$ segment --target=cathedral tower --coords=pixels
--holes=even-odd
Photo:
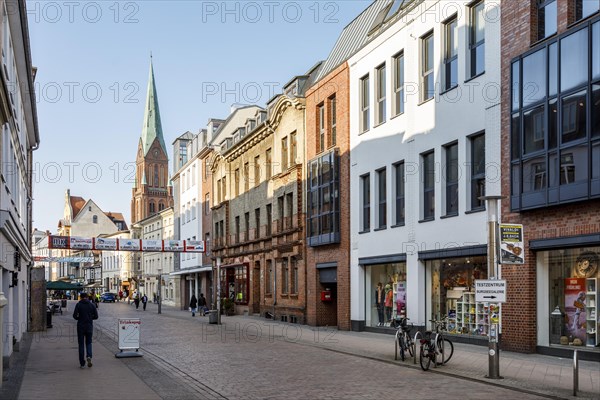
[[[135,223],[166,208],[173,206],[172,188],[169,177],[168,167],[169,163],[166,146],[163,137],[157,94],[154,77],[153,67],[151,59],[145,111],[142,133],[139,141],[136,159],[136,170],[134,186],[132,190],[131,213],[131,221]]]

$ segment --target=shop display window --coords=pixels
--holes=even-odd
[[[539,253],[538,257],[547,258],[549,270],[549,309],[553,310],[549,319],[550,345],[576,346],[600,347],[600,340],[597,332],[600,327],[600,317],[598,313],[599,277],[600,247],[590,247],[586,248],[562,249]]]
[[[390,263],[367,266],[366,270],[368,277],[366,290],[367,320],[366,322],[368,326],[377,327],[393,327],[393,322],[398,317],[406,317],[406,263]]]
[[[431,276],[431,316],[427,319],[441,320],[447,317],[446,329],[448,333],[465,335],[488,336],[490,323],[498,323],[500,316],[499,306],[475,302],[474,280],[487,279],[487,256],[477,256],[475,257],[465,257],[427,261],[427,268]]]
[[[248,304],[248,288],[249,284],[248,279],[248,266],[246,264],[238,266],[224,267],[221,268],[221,295],[223,298],[227,297],[236,304]]]

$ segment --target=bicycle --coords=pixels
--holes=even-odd
[[[421,367],[424,371],[428,370],[432,361],[434,362],[436,366],[446,364],[451,359],[454,350],[452,342],[443,336],[443,330],[445,330],[446,321],[445,319],[441,321],[431,320],[435,327],[435,332],[429,331],[425,331],[425,337],[420,340],[420,363]],[[442,355],[441,362],[438,362],[438,355]]]
[[[408,318],[399,318],[396,322],[397,330],[395,336],[397,346],[400,350],[401,360],[405,362],[406,355],[407,351],[413,358],[415,345],[413,340],[411,336],[410,337],[410,332],[414,325],[408,325]],[[397,349],[396,351],[396,358],[397,356]]]

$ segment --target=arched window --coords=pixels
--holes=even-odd
[[[149,206],[149,210],[150,214],[154,214],[156,212],[155,209],[155,204],[154,202],[150,202]]]
[[[154,185],[155,187],[159,187],[159,172],[158,165],[154,165]]]
[[[97,215],[93,215],[93,223],[96,224],[98,223],[98,219]]]
[[[163,203],[161,201],[159,204],[159,209],[157,210],[161,211],[165,209],[163,208],[165,208]]]

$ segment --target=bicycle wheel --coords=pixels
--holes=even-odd
[[[451,358],[453,354],[454,348],[453,349],[453,344],[449,339],[445,338],[443,339],[444,343],[444,358],[443,363],[446,364]]]
[[[413,357],[414,355],[414,343],[412,339],[409,334],[405,333],[405,340],[406,346],[410,355],[410,357]]]
[[[430,350],[430,346],[429,342],[426,342],[421,344],[420,349],[420,363],[422,370],[426,371],[429,369],[431,361],[430,354],[431,354]]]
[[[405,351],[406,345],[405,340],[403,335],[399,335],[398,338],[398,345],[400,349],[400,354],[402,362],[403,361],[405,361]]]

